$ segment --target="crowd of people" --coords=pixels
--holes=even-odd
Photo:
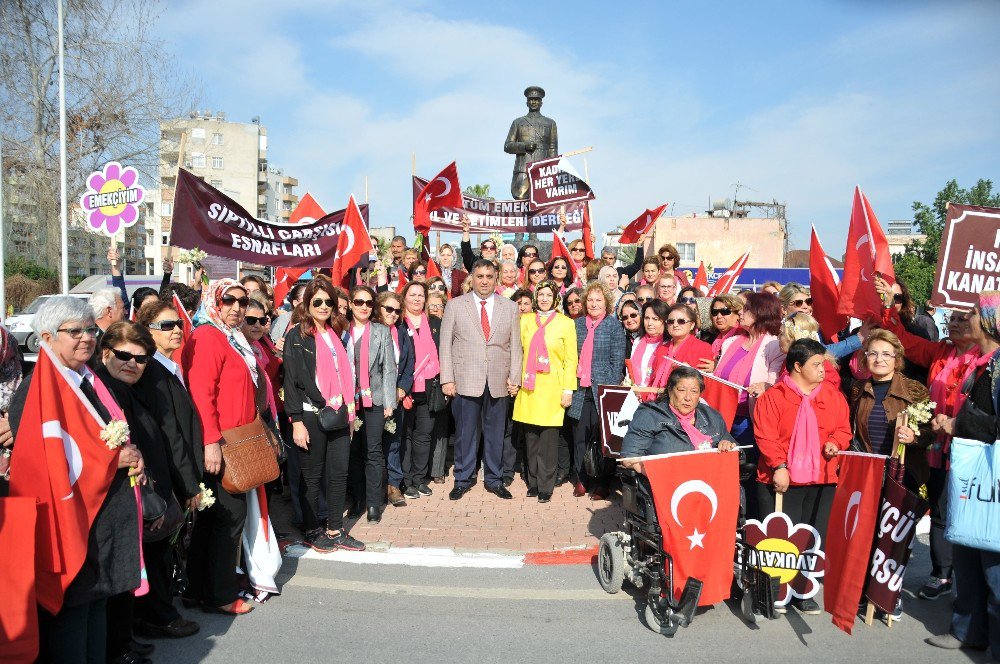
[[[931,572],[919,595],[929,601],[956,592],[951,634],[930,640],[940,647],[987,646],[1000,657],[999,554],[951,544],[944,538],[948,442],[955,435],[993,443],[998,429],[1000,294],[985,293],[975,309],[953,314],[943,341],[900,283],[877,282],[885,304],[883,317],[846,330],[820,330],[808,287],[793,282],[707,298],[684,277],[676,248],[668,243],[648,257],[640,245],[631,264],[620,266],[615,248],[589,260],[582,240],[569,243],[570,257],[543,258],[540,246],[485,239],[475,252],[467,231],[458,248],[442,244],[432,265],[397,236],[386,259],[351,272],[347,289],[318,274],[275,303],[270,283],[257,276],[184,285],[165,280],[161,290],[139,289],[130,298],[116,269],[117,287],[94,293],[89,303],[71,297],[50,297],[32,323],[66,375],[106,421],[124,417],[132,433],[94,525],[84,566],[67,591],[63,610],[42,617],[43,656],[65,662],[84,651],[92,661],[143,662],[152,648],[134,637],[186,637],[200,629],[174,608],[177,569],[184,571],[183,605],[237,616],[253,611],[255,591],[238,573],[248,497],[221,486],[223,432],[261,419],[282,436],[287,454],[279,483],[291,493],[292,523],[308,546],[321,553],[366,548],[348,532],[355,519],[378,523],[384,513],[443,490],[457,502],[479,481],[500,501],[518,493],[546,504],[561,486],[581,500],[608,501],[617,487],[613,463],[601,463],[596,386],[627,384],[639,389],[643,401],[623,442],[622,457],[740,446],[754,471],[742,482],[748,518],[773,512],[777,493],[792,521],[812,524],[824,536],[838,472],[838,453],[850,449],[890,455],[899,444],[907,446],[905,483],[914,491],[925,485],[931,507]],[[0,438],[9,458],[31,376],[22,378],[15,341],[4,331],[0,346]],[[124,490],[138,476],[177,509],[144,526],[142,550],[151,591],[133,600],[138,560],[135,503]],[[731,426],[702,396],[716,377],[741,387]],[[933,422],[918,434],[897,419],[907,407],[930,399],[937,403]],[[794,603],[803,614],[820,613],[812,599]],[[175,545],[180,530],[187,529],[182,563]],[[186,339],[184,312],[195,321]]]

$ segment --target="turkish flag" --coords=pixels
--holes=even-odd
[[[16,663],[33,663],[38,655],[39,642],[37,601],[35,587],[35,541],[37,517],[35,498],[22,497],[0,499],[0,549],[3,553],[3,562],[0,566],[0,586],[3,590],[4,601],[0,603],[0,661]]]
[[[705,377],[705,388],[701,395],[703,400],[710,406],[721,414],[726,424],[727,430],[732,428],[739,400],[739,391],[732,387],[715,379],[710,375]]]
[[[639,240],[639,236],[649,231],[666,208],[668,204],[664,204],[652,210],[648,209],[626,226],[619,239],[619,244],[623,245],[636,244]]]
[[[881,500],[883,479],[886,457],[877,455],[842,452],[838,455],[839,463],[839,478],[831,509],[827,528],[824,609],[833,616],[832,623],[849,634],[851,634],[868,569]]]
[[[10,493],[11,497],[32,497],[38,505],[36,532],[35,567],[37,601],[48,613],[57,614],[62,607],[65,590],[80,571],[87,553],[89,532],[117,470],[118,451],[109,449],[100,438],[103,423],[93,407],[80,390],[63,375],[47,346],[42,345],[31,381],[15,442],[16,454],[12,454]]]
[[[558,257],[564,258],[567,262],[569,266],[572,278],[575,279],[580,269],[580,268],[573,259],[567,246],[557,233],[553,232],[552,239],[551,253],[549,262],[550,266],[553,260]]]
[[[193,330],[193,323],[184,306],[180,299],[175,292],[172,296],[173,304],[179,320],[181,321],[182,329],[182,339],[181,346],[175,352],[178,358],[181,356],[184,344],[189,338]]]
[[[355,267],[359,261],[368,256],[374,246],[363,217],[355,200],[351,195],[340,232],[334,261],[331,271],[331,280],[334,285],[341,285],[349,289],[352,285],[343,283],[351,268]]]
[[[409,282],[409,280],[406,274],[406,271],[401,268],[398,268],[397,273],[398,278],[398,282],[395,290],[397,294],[401,294],[404,288]]]
[[[693,576],[704,583],[698,606],[708,606],[729,598],[734,571],[733,566],[739,499],[738,453],[734,452],[721,453],[715,450],[660,455],[643,458],[642,463],[651,486],[657,517],[662,533],[664,550],[673,557],[673,591],[675,599],[679,597],[688,578]]]
[[[307,270],[303,268],[278,268],[275,274],[274,297],[274,303],[276,307],[280,307],[284,301],[288,292],[295,283]],[[321,219],[326,213],[310,193],[306,192],[290,215],[288,223],[311,222]]]
[[[584,204],[582,236],[585,249],[585,256],[588,261],[595,259],[594,243],[593,238],[592,223],[589,210],[589,202]]]
[[[701,261],[694,280],[693,286],[704,296],[708,293],[709,288],[706,269],[703,261]]]
[[[429,249],[430,242],[429,235],[425,233],[416,235],[419,241],[420,247],[421,260],[426,264],[427,268],[426,277],[428,279],[442,276],[439,268],[435,262],[430,256]]]
[[[809,261],[810,275],[810,292],[814,302],[813,315],[819,323],[821,329],[829,339],[848,326],[849,316],[837,313],[837,307],[840,294],[840,282],[837,274],[824,251],[814,226],[812,230]]]
[[[419,234],[426,234],[430,229],[430,212],[446,207],[463,209],[464,205],[458,174],[456,162],[453,162],[446,167],[420,191],[414,202],[414,229]]]
[[[749,259],[750,249],[748,249],[722,276],[717,279],[708,292],[708,296],[714,297],[715,296],[729,293],[736,284],[741,273]]]
[[[855,317],[864,320],[881,318],[882,302],[875,288],[874,276],[877,272],[890,283],[896,282],[887,240],[866,196],[856,186],[844,262],[844,278],[840,287],[840,296],[838,300],[837,313]]]

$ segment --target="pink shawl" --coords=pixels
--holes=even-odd
[[[639,339],[633,350],[632,359],[633,368],[639,375],[634,377],[635,383],[640,386],[644,387],[649,385],[652,376],[653,360],[656,353],[651,354],[648,364],[642,368],[642,359],[649,345],[654,345],[658,346],[662,341],[662,337],[656,337],[646,334]]]
[[[968,376],[978,368],[977,361],[980,356],[980,348],[974,344],[966,352],[959,354],[957,347],[952,349],[945,364],[930,384],[930,400],[936,403],[935,412],[955,417],[960,410],[967,396],[961,389]],[[947,452],[947,444],[950,438],[942,432],[927,450],[926,455],[929,465],[934,468],[944,468],[944,459]],[[954,389],[954,404],[949,406],[949,394]]]
[[[537,328],[532,337],[528,350],[525,374],[522,387],[527,390],[533,390],[535,386],[535,380],[538,373],[546,374],[550,372],[550,362],[544,334],[545,327],[557,316],[554,310],[543,320],[540,314],[536,312],[535,316]]]
[[[804,394],[791,377],[787,375],[782,378],[782,383],[799,396],[801,400],[793,426],[787,456],[790,481],[796,484],[814,484],[820,480],[822,463],[818,421],[812,404],[822,388],[822,384],[815,387],[810,394]]]
[[[722,348],[723,342],[727,339],[744,331],[742,329],[739,325],[736,325],[726,332],[719,335],[712,343],[712,349],[716,357],[720,355]]]
[[[734,366],[726,379],[734,383],[748,387],[753,364],[755,358],[766,335],[762,335],[748,350],[743,358]],[[718,365],[721,368],[725,368],[727,364],[727,360],[733,356],[742,345],[738,340],[731,343],[724,356],[720,358]]]
[[[370,383],[370,367],[369,362],[371,321],[365,323],[360,341],[357,346],[359,354],[359,364],[360,366],[358,378],[360,394],[363,408],[371,408],[373,404]]]
[[[348,422],[353,421],[355,416],[354,396],[356,391],[353,373],[346,351],[339,337],[331,328],[327,328],[325,333],[332,343],[332,347],[327,344],[323,333],[316,333],[317,384],[326,404],[335,409],[346,403],[348,410]]]
[[[707,447],[711,448],[711,437],[697,429],[695,425],[696,413],[696,409],[687,415],[683,415],[671,405],[669,407],[671,411],[677,418],[690,441],[694,449],[698,450]]]
[[[439,374],[440,368],[438,352],[433,340],[428,319],[426,314],[422,314],[419,328],[415,328],[410,319],[406,316],[406,323],[414,340],[415,355],[418,359],[414,372],[414,392],[426,392],[426,381],[432,379]]]
[[[581,349],[577,374],[577,376],[580,380],[580,387],[589,387],[592,385],[591,378],[591,369],[593,357],[594,339],[596,329],[606,316],[606,314],[597,319],[593,319],[591,316],[587,315],[585,319],[587,331],[587,335]]]

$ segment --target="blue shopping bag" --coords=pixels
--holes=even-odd
[[[946,540],[966,546],[1000,552],[1000,467],[1000,442],[993,444],[955,437],[950,444],[951,463],[948,478],[948,521],[945,532]]]

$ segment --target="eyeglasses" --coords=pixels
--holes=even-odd
[[[444,304],[443,304],[437,303],[439,304],[429,304],[428,307],[429,310],[443,310],[444,308]]]
[[[172,331],[177,327],[182,326],[182,322],[179,320],[163,320],[148,324],[149,329],[164,331]]]
[[[336,304],[334,299],[317,298],[312,300],[311,305],[316,308],[323,306],[332,307]]]
[[[112,352],[117,359],[124,363],[134,360],[137,364],[144,365],[147,363],[150,357],[148,354],[133,354],[128,352],[115,349],[111,349]]]
[[[534,258],[538,256],[538,252],[525,252],[522,257],[529,258]]]
[[[869,351],[865,353],[866,357],[870,359],[877,359],[890,360],[896,358],[896,354],[891,352],[881,351],[883,352],[873,351]]]
[[[622,321],[629,320],[637,319],[640,315],[637,313],[633,313],[629,314],[622,314],[620,318]]]
[[[666,322],[669,325],[685,325],[691,322],[691,321],[685,318],[668,318]]]
[[[397,314],[401,313],[402,309],[400,308],[393,307],[386,305],[382,305],[383,311],[390,314]]]
[[[665,262],[669,260],[672,261],[674,260],[673,257],[668,254],[660,254],[660,258],[661,262]]]
[[[568,299],[567,301],[567,305],[578,305],[582,303],[582,299]]]
[[[533,269],[529,269],[529,274],[542,274],[546,271],[545,270],[544,268],[537,268]]]
[[[894,293],[893,298],[894,303],[903,303],[904,299],[902,294],[895,294]]]
[[[728,316],[734,313],[732,309],[728,308],[722,308],[720,309],[712,309],[710,313],[712,317],[719,316]]]
[[[678,302],[685,304],[696,304],[697,302],[696,298],[692,297],[682,297],[678,299]]]
[[[225,306],[231,306],[237,303],[240,308],[246,308],[248,305],[250,300],[248,296],[243,296],[238,298],[235,296],[226,294],[220,297],[220,303]]]
[[[81,339],[85,333],[92,337],[96,337],[99,331],[98,326],[91,326],[84,328],[61,328],[57,329],[57,332],[63,332],[68,334],[72,339],[77,340]]]
[[[813,298],[810,297],[803,299],[792,300],[791,304],[793,306],[801,306],[806,305],[811,306],[813,303]]]
[[[269,320],[268,316],[257,317],[246,315],[244,321],[249,325],[253,326],[258,324],[262,326],[266,325]]]
[[[373,304],[373,299],[368,299],[357,298],[352,300],[353,306],[362,307],[368,307],[370,308]]]

